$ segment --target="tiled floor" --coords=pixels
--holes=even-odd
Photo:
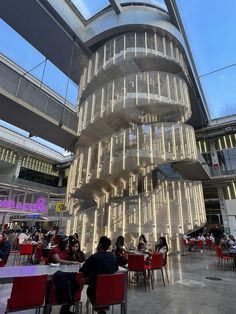
[[[159,314],[236,314],[236,274],[231,265],[226,265],[224,269],[217,267],[217,259],[210,250],[203,253],[190,252],[185,256],[173,256],[169,257],[168,269],[170,281],[164,288],[159,270],[156,276],[154,290],[148,287],[146,294],[143,287],[132,285],[128,291],[128,314],[150,314],[154,313]],[[11,285],[2,285],[0,288],[0,314],[4,313],[5,305],[11,289]],[[210,280],[205,277],[216,277],[223,280],[216,281]],[[55,307],[52,313],[59,313],[59,308]],[[31,314],[35,311],[27,311],[25,312],[18,312],[24,314]],[[83,304],[85,308],[85,290],[83,296]],[[119,308],[115,307],[115,313],[119,313]],[[84,314],[86,312],[84,307]]]

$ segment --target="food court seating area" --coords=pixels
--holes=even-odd
[[[217,256],[212,254],[212,251],[206,251],[204,254],[198,253],[189,254],[185,256],[180,255],[176,256],[168,256],[167,266],[170,283],[164,286],[162,280],[162,276],[160,271],[154,271],[153,290],[150,284],[147,284],[146,293],[143,284],[135,284],[131,283],[128,289],[127,314],[156,313],[189,313],[198,314],[207,312],[214,313],[230,314],[235,312],[235,307],[232,301],[235,297],[236,283],[236,274],[231,265],[226,264],[224,269],[218,266],[218,260]],[[12,284],[8,284],[4,285],[0,284],[0,313],[4,313],[12,288]],[[83,313],[86,313],[86,286],[82,291],[81,297]],[[52,314],[59,313],[59,306],[52,306]],[[120,313],[120,304],[114,307],[114,314]],[[18,313],[27,314],[35,313],[35,310],[29,310]],[[227,291],[227,293],[222,293],[222,291]]]

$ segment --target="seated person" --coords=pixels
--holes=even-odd
[[[223,254],[226,255],[230,255],[230,252],[228,242],[228,237],[225,233],[223,237],[220,241],[220,247],[222,251]]]
[[[1,261],[5,261],[8,257],[9,254],[11,250],[11,245],[8,239],[7,233],[6,232],[2,232],[4,233],[0,234],[0,259]]]
[[[201,234],[199,234],[197,238],[197,240],[201,240],[201,241],[205,242],[205,237]]]
[[[77,240],[73,240],[75,241],[71,241],[69,245],[68,255],[67,259],[70,261],[76,261],[80,263],[83,263],[86,259],[85,255],[83,251],[81,251],[80,244],[81,243]]]
[[[189,242],[189,238],[187,234],[185,234],[184,233],[183,238],[185,244],[186,246]]]
[[[128,262],[128,257],[129,251],[127,247],[125,246],[124,242],[124,238],[123,236],[119,236],[116,241],[114,249],[114,253],[117,259],[118,265],[124,267]]]
[[[139,241],[137,246],[137,250],[140,251],[148,251],[150,250],[150,246],[147,241],[144,235],[142,235],[139,237]]]
[[[29,239],[30,235],[28,235],[28,233],[27,229],[25,229],[19,234],[18,238],[19,244],[26,243],[27,240]]]
[[[196,239],[192,236],[190,236],[189,241],[189,247],[188,251],[192,251],[192,250],[194,247],[196,251]]]
[[[85,278],[88,285],[87,294],[92,304],[95,302],[96,290],[96,286],[97,276],[101,274],[114,274],[118,269],[118,265],[116,257],[111,253],[107,251],[111,244],[111,240],[105,236],[102,236],[99,241],[97,248],[97,252],[89,257],[85,262],[80,270],[83,274],[84,279]],[[100,313],[105,313],[105,310],[99,309]]]
[[[230,252],[232,253],[236,253],[236,243],[233,235],[229,235],[228,237],[227,244]]]
[[[212,243],[215,243],[215,239],[212,233],[211,233],[209,238]]]
[[[50,251],[49,261],[50,263],[54,263],[67,264],[65,265],[72,264],[78,264],[78,262],[76,261],[69,261],[68,258],[68,249],[69,238],[66,236],[62,236],[61,238],[58,246],[52,249],[51,253]]]
[[[164,257],[166,257],[168,250],[168,245],[165,237],[160,237],[159,240],[159,242],[156,247],[156,252],[160,252],[163,253]]]
[[[51,233],[50,232],[47,236],[46,240],[47,242],[47,247],[51,247],[51,245],[54,245],[54,239],[55,235]]]

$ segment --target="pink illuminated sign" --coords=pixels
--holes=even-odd
[[[16,209],[21,211],[38,212],[46,212],[47,210],[46,201],[45,197],[41,196],[35,201],[37,202],[33,203],[28,203],[20,202],[16,202],[13,200],[0,200],[0,208],[12,209]]]

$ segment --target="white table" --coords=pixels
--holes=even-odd
[[[16,277],[27,277],[31,276],[48,275],[48,279],[50,280],[55,272],[59,270],[67,272],[78,272],[80,268],[80,264],[76,265],[62,265],[55,267],[53,267],[49,265],[44,265],[22,266],[12,266],[0,267],[0,284],[12,283]]]

